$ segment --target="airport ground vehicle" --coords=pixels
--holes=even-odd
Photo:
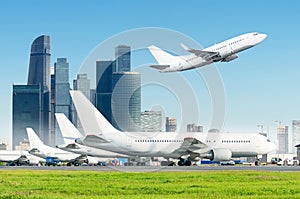
[[[61,161],[56,157],[47,157],[46,160],[46,165],[49,166],[61,166]]]
[[[299,165],[299,161],[295,158],[292,159],[294,160],[289,159],[285,159],[278,162],[277,163],[278,166],[295,166]]]
[[[234,166],[235,164],[236,163],[232,160],[228,161],[220,162],[220,165],[229,165]]]

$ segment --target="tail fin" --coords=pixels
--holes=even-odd
[[[174,61],[176,58],[176,56],[174,56],[153,45],[152,45],[148,47],[149,50],[156,60],[160,65],[170,65],[170,63],[174,62]]]
[[[44,145],[44,144],[40,139],[32,128],[26,128],[26,130],[28,137],[31,149],[32,148],[40,148],[46,145]]]
[[[55,116],[61,132],[62,136],[64,140],[65,144],[71,144],[75,142],[75,139],[83,137],[81,133],[78,130],[70,121],[63,113],[55,113]]]
[[[106,119],[94,106],[82,93],[81,91],[70,91],[71,96],[73,101],[81,123],[86,134],[99,134],[113,132],[118,132],[118,130],[113,127]]]

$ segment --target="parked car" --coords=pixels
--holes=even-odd
[[[292,159],[285,159],[280,161],[276,164],[279,166],[295,166],[299,165],[299,161],[296,159],[290,160]]]
[[[235,164],[236,163],[232,160],[228,161],[220,162],[220,165],[230,165],[234,166]]]

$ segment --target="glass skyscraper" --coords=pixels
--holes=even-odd
[[[116,70],[116,66],[115,61],[97,61],[96,64],[96,107],[109,122],[112,123],[112,110],[111,105],[112,89],[113,91],[112,84],[112,76],[113,74]]]
[[[115,52],[115,58],[116,62],[117,72],[130,72],[131,70],[131,50],[130,46],[122,45],[120,45],[116,47]]]
[[[123,131],[140,131],[141,113],[141,75],[136,72],[113,72],[112,85],[113,88],[111,104],[112,109],[113,125],[117,128]]]
[[[31,127],[37,132],[39,132],[41,127],[41,110],[40,112],[41,106],[41,90],[40,85],[13,85],[13,112],[12,116],[13,126],[13,149],[22,141],[27,138],[26,128]]]
[[[31,46],[31,50],[29,68],[28,78],[27,85],[39,85],[41,89],[41,97],[40,112],[41,110],[40,119],[40,125],[41,127],[37,133],[39,134],[41,138],[45,143],[49,143],[50,136],[49,136],[51,120],[50,114],[51,110],[50,101],[50,92],[51,88],[50,77],[51,79],[50,70],[50,60],[51,56],[50,51],[50,36],[42,35],[34,40]]]
[[[292,120],[292,143],[293,153],[296,153],[296,148],[295,146],[300,144],[300,120]]]

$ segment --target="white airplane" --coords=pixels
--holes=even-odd
[[[78,154],[86,155],[94,157],[109,158],[117,158],[121,157],[126,158],[129,156],[123,154],[115,153],[110,151],[106,151],[101,149],[96,148],[82,145],[75,143],[75,139],[77,139],[83,137],[83,136],[79,131],[69,120],[63,113],[55,113],[55,116],[59,126],[62,135],[65,143],[65,145],[58,146],[60,149]]]
[[[190,165],[192,160],[203,158],[207,158],[213,161],[226,161],[236,157],[242,157],[255,156],[268,153],[275,150],[275,146],[270,140],[263,136],[258,134],[248,134],[242,133],[238,134],[228,133],[186,133],[164,132],[121,132],[113,127],[105,118],[80,91],[70,91],[71,96],[83,127],[90,129],[90,134],[80,139],[76,139],[76,142],[81,144],[131,156],[148,157],[162,157],[170,159],[179,159],[178,165]]]
[[[8,166],[9,165],[12,166],[17,165],[15,166],[26,165],[37,165],[40,163],[44,163],[45,161],[46,160],[35,156],[28,153],[28,151],[22,150],[11,150],[13,151],[0,150],[0,162],[6,162]]]
[[[239,36],[230,39],[201,50],[192,49],[182,44],[181,45],[186,51],[192,54],[181,56],[174,56],[153,45],[148,47],[148,48],[158,63],[160,65],[153,65],[149,67],[151,67],[160,70],[160,72],[167,72],[182,71],[191,69],[196,68],[210,64],[214,62],[229,62],[239,57],[237,53],[245,50],[255,46],[263,41],[267,36],[266,34],[257,33],[256,31],[251,33],[243,34]]]
[[[56,148],[45,145],[40,139],[37,135],[32,128],[26,128],[27,133],[31,149],[29,153],[41,158],[54,157],[58,158],[61,162],[67,162],[67,166],[72,164],[77,165],[87,162],[87,158],[85,155],[81,155],[69,152]]]

